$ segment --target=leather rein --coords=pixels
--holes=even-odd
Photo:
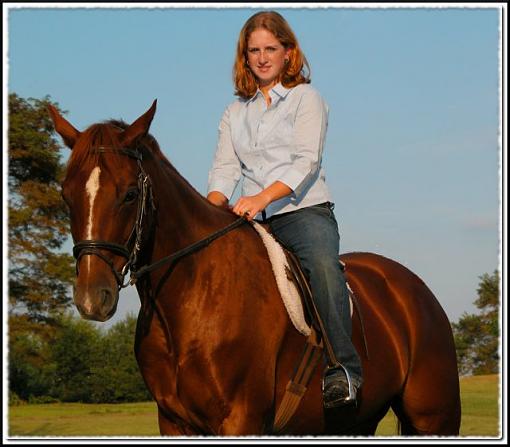
[[[176,262],[180,259],[207,246],[214,240],[247,222],[246,217],[240,217],[230,224],[208,236],[184,248],[149,265],[137,268],[138,255],[142,247],[144,225],[150,211],[155,211],[151,182],[142,165],[142,155],[140,151],[126,148],[116,148],[101,146],[91,149],[91,152],[100,153],[112,152],[128,156],[136,160],[138,165],[138,190],[139,194],[136,220],[132,230],[125,244],[120,244],[113,242],[101,240],[82,240],[76,243],[73,248],[73,254],[76,259],[76,273],[79,274],[78,264],[83,255],[95,255],[102,259],[111,269],[116,279],[119,291],[124,288],[134,284],[142,276],[154,270],[167,263]],[[125,258],[126,262],[120,271],[116,270],[112,259],[102,254],[100,250],[106,250]],[[128,271],[132,272],[130,278],[125,280]]]

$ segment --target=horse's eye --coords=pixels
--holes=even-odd
[[[137,197],[138,196],[138,192],[135,190],[132,190],[128,191],[125,197],[124,202],[127,203],[133,202]]]

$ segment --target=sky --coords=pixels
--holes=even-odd
[[[275,9],[290,23],[310,64],[313,84],[329,105],[329,123],[323,162],[341,234],[340,252],[369,251],[396,260],[417,274],[436,296],[451,321],[456,321],[465,313],[479,313],[474,303],[481,275],[499,269],[506,256],[502,249],[502,185],[506,175],[502,162],[500,75],[500,3],[449,7],[439,4],[416,7],[364,5],[312,4],[158,4],[82,4],[75,8],[61,3],[11,4],[6,13],[4,2],[4,92],[41,99],[47,95],[68,113],[64,116],[80,131],[96,122],[112,118],[133,121],[159,100],[151,131],[172,164],[201,193],[206,195],[207,177],[216,146],[219,121],[226,106],[234,100],[231,72],[239,30],[251,15],[263,9]],[[121,291],[118,313],[104,327],[123,319],[128,312],[138,313],[139,301],[134,286]],[[62,161],[66,161],[70,151],[62,150]],[[71,254],[71,241],[64,248]]]

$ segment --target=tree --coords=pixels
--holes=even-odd
[[[133,316],[115,327],[105,336],[88,322],[75,319],[68,311],[72,303],[70,289],[75,275],[73,257],[60,251],[69,234],[69,211],[59,193],[65,167],[61,162],[59,139],[54,132],[47,109],[48,103],[59,109],[47,96],[41,100],[32,98],[24,99],[13,93],[9,95],[8,166],[9,198],[8,202],[9,318],[9,390],[23,400],[42,397],[50,397],[66,401],[116,401],[143,400],[150,398],[137,367],[133,351],[133,343],[136,320]]]
[[[145,401],[152,399],[137,365],[133,349],[137,318],[131,314],[105,332],[90,322],[77,317],[69,311],[58,317],[58,323],[55,330],[47,337],[27,333],[19,334],[10,344],[9,359],[9,390],[12,400],[40,402],[59,401],[67,402],[110,403]]]
[[[17,335],[14,339],[10,341],[9,348],[9,392],[14,394],[22,400],[27,401],[41,396],[48,397],[54,381],[55,371],[54,364],[51,360],[51,355],[48,351],[49,344],[43,339],[36,334],[22,333]]]
[[[496,269],[492,275],[487,274],[481,275],[479,286],[477,290],[478,298],[474,303],[482,312],[478,314],[470,314],[464,313],[457,323],[452,324],[457,352],[459,370],[460,374],[472,374],[476,375],[497,373],[499,368],[499,273]]]
[[[9,265],[9,314],[10,332],[23,332],[28,329],[40,329],[46,327],[36,323],[52,323],[54,316],[68,307],[71,301],[69,291],[74,274],[72,257],[67,254],[58,252],[69,234],[69,221],[68,210],[60,195],[60,184],[64,170],[60,157],[60,150],[47,109],[48,103],[59,107],[47,97],[42,100],[30,98],[26,100],[11,92],[9,96],[9,118],[8,141],[9,166],[8,171],[9,201],[8,209],[9,241],[8,255]]]
[[[9,190],[8,207],[8,254],[9,288],[8,292],[9,352],[9,389],[24,399],[46,393],[52,378],[52,365],[47,347],[54,330],[58,316],[69,306],[71,299],[69,291],[74,275],[73,258],[59,251],[67,237],[69,224],[68,211],[60,195],[60,184],[64,170],[60,160],[60,150],[47,109],[50,99],[39,100],[31,98],[26,100],[11,92],[8,99],[9,112],[8,147],[8,186]]]
[[[102,337],[100,331],[89,322],[75,317],[69,314],[62,317],[60,327],[51,343],[51,359],[55,365],[54,382],[50,394],[58,397],[59,400],[66,402],[92,402],[91,393],[91,382],[93,378],[93,371],[106,361],[106,358],[102,357],[100,348]]]
[[[102,337],[100,351],[101,363],[92,369],[90,393],[93,402],[107,402],[114,403],[118,402],[145,401],[152,399],[139,370],[134,353],[134,342],[137,320],[135,316],[130,314],[124,320],[117,323]]]

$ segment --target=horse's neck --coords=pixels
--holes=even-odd
[[[153,193],[157,207],[156,228],[156,242],[158,246],[163,247],[168,251],[175,251],[185,247],[207,236],[226,225],[233,220],[233,216],[211,204],[201,195],[176,171],[167,168],[164,175],[153,181]]]

